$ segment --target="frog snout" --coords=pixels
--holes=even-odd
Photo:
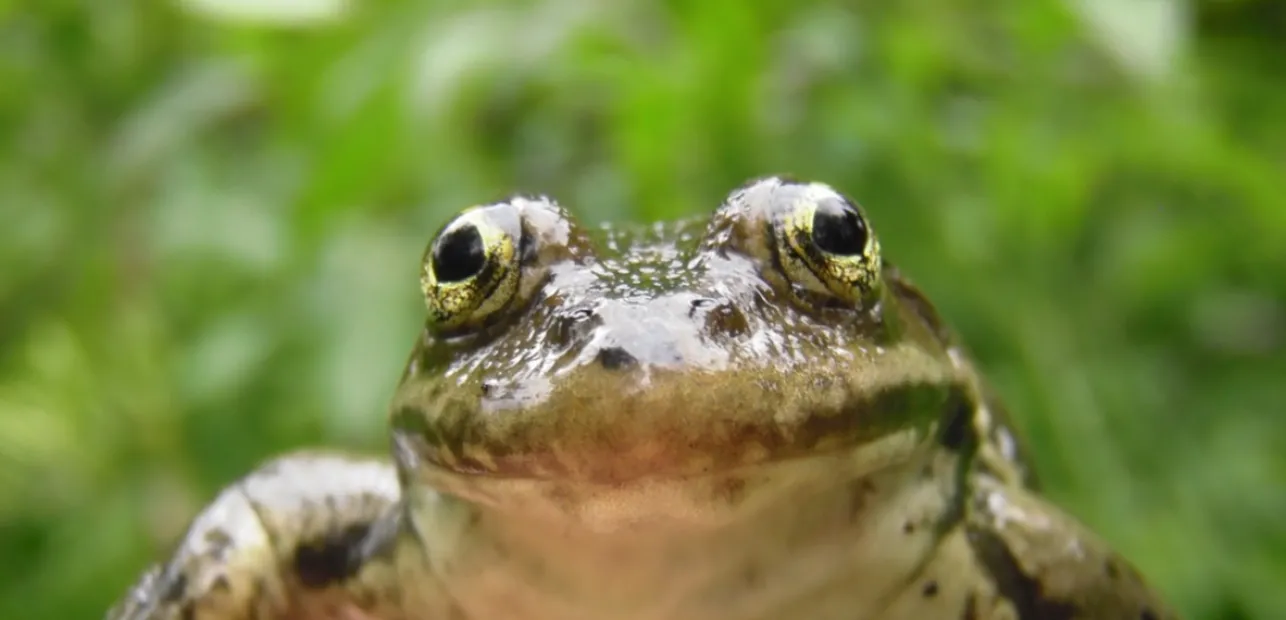
[[[607,327],[601,328],[590,343],[588,354],[593,356],[593,361],[605,369],[616,371],[627,371],[642,367],[670,367],[684,365],[692,353],[686,350],[685,344],[689,338],[688,334],[669,332],[664,326],[650,325],[645,321],[634,325],[622,326],[617,329]]]
[[[689,299],[671,298],[658,303],[634,305],[626,304],[608,304],[595,309],[596,326],[592,331],[584,353],[604,369],[615,371],[629,371],[641,368],[707,367],[719,365],[729,357],[726,348],[713,345],[709,338],[705,337],[707,324],[704,309],[694,312],[695,305]]]

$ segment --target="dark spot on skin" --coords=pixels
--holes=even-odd
[[[600,365],[609,370],[618,370],[634,366],[637,364],[636,358],[624,349],[619,347],[606,347],[599,351],[596,358]]]
[[[908,520],[903,523],[902,529],[903,533],[909,535],[914,533],[916,528],[915,524],[912,521]]]
[[[188,582],[187,575],[180,572],[172,578],[161,594],[161,601],[168,603],[176,602],[182,599],[186,592]]]
[[[230,583],[226,576],[221,574],[222,575],[217,576],[211,585],[211,591],[216,592],[225,592],[230,589]]]
[[[181,616],[183,620],[195,620],[195,601],[188,601],[181,607]]]
[[[960,616],[960,620],[978,620],[977,598],[976,593],[970,592],[966,597],[962,611]]]
[[[1158,620],[1156,613],[1151,610],[1146,608],[1140,613],[1139,620]]]
[[[320,588],[353,576],[361,567],[365,559],[361,551],[362,543],[369,533],[371,524],[367,522],[354,524],[332,533],[319,540],[307,544],[303,544],[295,551],[294,568],[302,584],[311,588]]]
[[[931,580],[924,585],[922,591],[923,598],[932,598],[937,595],[939,589],[938,582]]]
[[[716,486],[715,492],[717,499],[729,505],[735,505],[741,502],[744,495],[746,484],[745,479],[733,477],[724,480]]]
[[[749,323],[745,316],[739,308],[729,302],[723,302],[711,306],[705,318],[705,326],[709,332],[729,336],[738,336],[749,332]]]
[[[1119,570],[1115,564],[1115,563],[1109,560],[1105,564],[1105,572],[1108,578],[1114,580],[1118,579],[1120,575]]]
[[[1005,541],[993,532],[977,528],[968,530],[967,539],[973,548],[977,557],[991,576],[1001,596],[1011,601],[1017,611],[1020,620],[1071,620],[1077,616],[1077,608],[1073,603],[1049,598],[1043,591],[1041,581],[1026,574]]]
[[[874,483],[868,479],[862,479],[849,484],[849,504],[848,517],[850,521],[855,521],[861,513],[865,505],[867,497],[875,492],[875,488]]]
[[[203,538],[210,547],[205,554],[217,561],[222,561],[226,558],[228,550],[233,546],[233,538],[224,530],[220,528],[216,528],[207,531]]]
[[[974,407],[966,400],[961,398],[954,401],[948,409],[938,440],[939,444],[950,451],[959,451],[971,441],[974,429],[972,424],[974,411]]]
[[[752,564],[747,566],[742,575],[743,583],[749,588],[753,590],[759,589],[763,584],[762,574],[758,567]]]

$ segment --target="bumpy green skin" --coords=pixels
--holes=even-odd
[[[856,306],[816,305],[793,293],[767,232],[774,210],[798,198],[797,185],[771,178],[735,191],[709,221],[665,225],[634,231],[583,232],[563,211],[538,201],[526,220],[523,283],[510,306],[474,329],[444,337],[427,328],[416,346],[392,406],[394,465],[333,454],[294,454],[275,460],[228,489],[200,515],[171,559],[147,573],[106,618],[235,620],[252,618],[481,620],[1052,619],[1153,620],[1176,617],[1124,560],[1070,518],[1036,495],[1003,413],[925,298],[885,262],[877,298]]]

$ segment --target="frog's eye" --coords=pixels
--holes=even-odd
[[[518,210],[509,202],[466,210],[445,226],[427,249],[422,265],[421,285],[429,315],[429,324],[443,331],[483,322],[494,313],[510,304],[517,294],[521,266],[522,226]]]
[[[783,188],[773,224],[777,255],[785,275],[797,286],[811,292],[832,295],[849,304],[856,305],[872,298],[879,287],[881,264],[878,242],[859,207],[827,186],[818,183]]]

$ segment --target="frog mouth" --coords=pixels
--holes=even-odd
[[[393,413],[394,439],[404,468],[426,466],[461,476],[579,481],[602,484],[619,484],[643,478],[670,478],[706,475],[771,461],[786,460],[851,449],[909,429],[922,438],[945,418],[968,402],[966,387],[949,376],[928,373],[914,377],[901,375],[897,381],[882,383],[865,374],[860,381],[836,380],[832,373],[811,378],[794,372],[786,386],[810,385],[810,390],[774,389],[761,373],[755,383],[725,380],[717,388],[693,376],[654,376],[645,391],[623,385],[602,385],[603,377],[587,377],[582,385],[572,382],[534,407],[487,411],[485,402],[447,399],[428,409],[405,403]]]
[[[709,532],[764,511],[824,497],[840,498],[848,511],[861,511],[862,505],[846,497],[870,498],[879,488],[897,488],[880,482],[880,476],[922,476],[934,442],[918,429],[908,428],[857,444],[850,448],[799,454],[717,470],[700,471],[684,476],[663,476],[653,472],[640,477],[623,479],[558,477],[480,473],[423,463],[408,471],[405,465],[418,459],[418,452],[406,442],[395,442],[397,458],[402,465],[406,491],[416,497],[441,498],[442,494],[465,502],[472,510],[483,510],[542,532],[566,528],[601,534],[628,532],[634,535],[666,531]]]

